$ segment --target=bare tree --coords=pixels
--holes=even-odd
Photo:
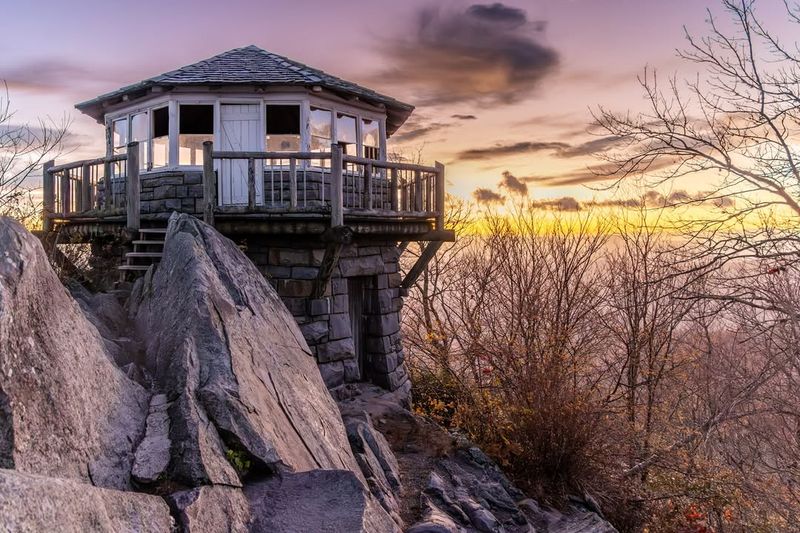
[[[757,15],[754,0],[723,0],[722,5],[730,20],[729,25],[708,13],[709,35],[697,38],[686,31],[687,48],[678,55],[687,63],[702,70],[697,78],[683,81],[673,77],[664,82],[655,72],[645,72],[640,81],[649,104],[649,110],[643,114],[617,113],[601,108],[594,115],[600,129],[618,140],[621,148],[605,155],[606,163],[599,172],[618,179],[637,178],[652,187],[694,176],[712,183],[705,192],[680,199],[678,203],[711,205],[718,209],[705,211],[708,215],[683,221],[680,225],[690,238],[688,246],[695,244],[707,260],[706,266],[718,267],[737,257],[770,256],[792,261],[797,259],[798,239],[795,228],[800,220],[800,152],[796,140],[800,127],[800,52],[796,41],[785,42],[767,29]],[[786,15],[792,24],[800,26],[800,6],[785,1]],[[761,217],[770,217],[774,222],[769,233],[764,232],[763,225],[753,224]]]
[[[664,425],[662,405],[672,384],[670,377],[682,367],[680,346],[689,314],[698,300],[692,297],[702,280],[689,279],[678,271],[669,237],[659,230],[660,217],[649,219],[645,209],[634,211],[622,210],[613,221],[615,239],[609,248],[606,259],[608,278],[604,300],[603,323],[611,341],[606,355],[613,380],[608,394],[612,400],[620,399],[624,405],[624,417],[629,427],[630,467],[652,455],[655,436]],[[646,466],[636,471],[642,481],[646,481],[648,470]]]
[[[58,123],[50,119],[39,118],[35,123],[19,123],[15,121],[16,112],[12,109],[7,86],[3,84],[3,94],[0,94],[0,216],[11,216],[29,222],[39,210],[40,202],[36,201],[29,180],[41,166],[45,159],[53,158],[62,153],[69,124],[67,118]]]

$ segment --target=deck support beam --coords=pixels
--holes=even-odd
[[[312,290],[311,298],[316,299],[324,296],[327,286],[331,278],[333,271],[337,264],[343,246],[352,242],[353,238],[353,229],[347,226],[339,226],[328,229],[322,236],[322,239],[326,244],[325,252]]]
[[[444,241],[432,241],[427,244],[416,262],[401,282],[401,288],[408,289],[414,284],[425,269],[430,261],[438,251],[442,245]]]

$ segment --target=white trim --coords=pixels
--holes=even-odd
[[[311,106],[330,112],[331,130],[331,142],[336,144],[338,135],[336,115],[340,113],[356,117],[356,134],[357,154],[363,155],[362,119],[377,120],[379,124],[380,160],[386,160],[387,156],[386,121],[388,113],[366,109],[372,105],[362,102],[347,103],[334,98],[316,95],[305,90],[261,93],[255,95],[250,91],[213,93],[177,90],[170,93],[135,104],[120,108],[106,114],[104,118],[107,134],[107,156],[113,155],[113,142],[112,121],[127,118],[129,141],[131,136],[131,115],[143,112],[148,114],[150,133],[147,151],[152,156],[152,111],[166,105],[169,109],[169,165],[158,169],[194,169],[198,167],[179,164],[180,105],[212,105],[214,109],[214,142],[217,146],[221,143],[220,130],[221,104],[259,104],[261,109],[261,129],[264,133],[262,143],[262,149],[266,148],[266,105],[300,105],[301,134],[300,145],[301,151],[311,151]]]
[[[169,152],[168,154],[169,162],[168,166],[174,168],[178,167],[179,157],[179,152],[178,147],[179,143],[178,106],[176,100],[172,99],[169,102],[169,122],[168,126],[169,134]]]

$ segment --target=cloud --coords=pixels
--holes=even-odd
[[[499,157],[527,154],[543,151],[563,149],[570,146],[562,142],[546,142],[524,141],[511,144],[500,144],[484,148],[475,148],[462,151],[457,154],[457,159],[462,161],[471,160],[490,160]]]
[[[527,16],[525,11],[521,9],[510,7],[498,2],[489,5],[483,4],[476,4],[471,6],[467,9],[466,13],[475,17],[499,23],[506,23],[514,27],[522,25],[527,22]]]
[[[526,196],[528,192],[528,185],[513,175],[508,171],[504,171],[502,174],[502,178],[499,184],[499,187],[508,190],[509,192],[523,196]]]
[[[476,188],[472,194],[474,199],[480,204],[500,204],[505,202],[505,197],[496,192],[486,188]]]
[[[478,117],[472,114],[454,114],[450,117],[459,120],[474,120]]]
[[[627,141],[623,139],[608,136],[576,144],[572,144],[562,141],[524,141],[512,143],[499,144],[485,148],[477,148],[465,150],[458,153],[456,157],[459,160],[491,160],[496,158],[512,156],[541,151],[552,151],[556,157],[567,159],[589,156],[609,150]]]
[[[434,122],[419,121],[406,125],[406,129],[392,136],[393,141],[402,143],[417,140],[450,127],[452,125],[448,123]]]
[[[555,72],[559,64],[559,54],[552,48],[539,42],[537,33],[542,31],[544,25],[528,20],[526,11],[499,3],[473,5],[464,10],[444,9],[438,6],[427,7],[418,12],[414,27],[404,32],[412,36],[389,40],[383,47],[383,55],[391,67],[374,75],[373,80],[385,85],[404,86],[413,91],[419,103],[431,105],[479,101],[486,105],[499,105],[517,102],[530,96],[548,76]]]
[[[594,139],[564,148],[558,151],[556,155],[562,158],[567,158],[580,157],[597,154],[619,146],[621,144],[627,142],[624,138],[612,136],[607,136]]]
[[[0,79],[5,80],[10,89],[15,89],[40,92],[70,87],[77,81],[86,79],[90,77],[94,78],[94,74],[82,67],[63,60],[43,59],[10,67],[0,67]]]

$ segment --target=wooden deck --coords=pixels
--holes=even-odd
[[[349,226],[355,234],[394,237],[398,240],[453,240],[452,232],[444,229],[444,166],[438,163],[434,167],[365,159],[342,154],[340,146],[333,145],[328,153],[276,152],[214,152],[211,142],[204,144],[203,169],[160,169],[155,172],[140,172],[138,161],[139,148],[137,143],[128,144],[127,154],[57,165],[46,163],[44,170],[44,232],[66,231],[70,234],[92,236],[123,231],[133,235],[142,227],[162,226],[174,211],[190,213],[217,227],[223,234],[318,235],[334,227]],[[239,196],[232,204],[227,180],[238,180]],[[237,162],[238,167],[227,165],[223,162]]]

